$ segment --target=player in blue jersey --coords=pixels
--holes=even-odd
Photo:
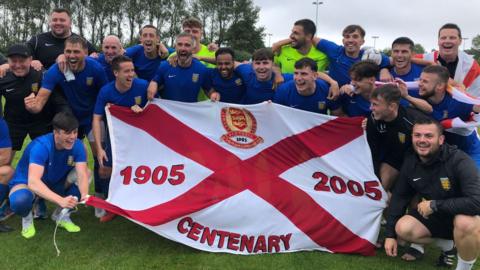
[[[349,74],[350,67],[355,63],[360,61],[368,56],[361,47],[364,43],[365,31],[360,25],[349,25],[342,31],[343,39],[343,47],[327,40],[318,38],[314,38],[314,44],[316,44],[316,48],[327,55],[329,59],[329,74],[333,79],[337,81],[340,87],[351,82]],[[381,67],[380,79],[383,81],[391,81],[391,77],[387,68],[390,64],[390,61],[388,57],[382,54],[377,56],[376,63]]]
[[[393,66],[390,70],[391,75],[395,78],[399,78],[406,82],[418,81],[421,73],[424,67],[420,65],[416,64],[411,61],[414,55],[414,42],[407,37],[399,37],[393,41],[392,46],[392,60]]]
[[[59,226],[70,232],[77,232],[81,229],[70,220],[70,213],[60,216],[61,208],[73,208],[88,195],[89,175],[85,147],[77,137],[79,124],[75,117],[69,112],[60,112],[52,119],[53,132],[37,138],[30,143],[25,150],[17,166],[16,171],[9,184],[11,190],[9,198],[12,210],[18,215],[22,216],[22,237],[31,238],[36,234],[31,211],[35,194],[58,205],[57,209],[52,215],[52,219],[57,222]],[[76,172],[76,177],[73,177],[72,171]]]
[[[105,37],[102,43],[102,53],[96,59],[103,67],[107,76],[109,82],[115,80],[115,77],[111,68],[112,59],[119,55],[123,55],[124,51],[123,47],[118,37],[114,35],[110,35]]]
[[[274,65],[273,67],[274,56],[270,49],[262,48],[264,49],[259,49],[252,54],[252,64],[236,64],[235,72],[241,77],[246,87],[246,91],[243,103],[246,104],[253,104],[260,103],[264,101],[273,100],[274,95],[278,85],[280,82],[292,80],[293,78],[292,74],[281,74],[279,71],[274,73]]]
[[[219,101],[220,95],[212,89],[208,69],[198,60],[193,58],[192,54],[196,42],[193,36],[187,33],[181,33],[176,38],[175,46],[176,50],[176,56],[175,65],[170,64],[168,61],[162,62],[148,88],[148,98],[152,100],[159,91],[160,97],[165,99],[186,102],[196,102],[199,93],[202,89],[211,100]]]
[[[166,59],[169,56],[167,48],[160,42],[159,34],[157,28],[152,25],[144,25],[140,31],[140,40],[141,44],[137,45],[127,48],[125,54],[130,57],[133,61],[135,68],[136,73],[139,78],[150,81],[155,75],[155,73],[162,61]]]
[[[14,172],[13,168],[10,165],[11,158],[12,154],[12,144],[9,136],[9,132],[7,124],[5,120],[0,116],[0,206],[6,198],[9,189],[8,186],[9,182]],[[7,232],[13,230],[12,228],[0,222],[0,232]]]
[[[464,121],[468,121],[470,119],[472,111],[476,113],[480,112],[480,106],[463,103],[454,99],[447,91],[449,76],[448,69],[442,66],[427,66],[421,74],[419,84],[419,96],[427,101],[432,105],[433,109],[432,117],[438,121],[455,118],[458,117]],[[478,168],[480,168],[480,141],[476,131],[466,136],[447,131],[446,130],[445,135],[446,142],[450,144],[455,145],[460,149],[467,153],[476,163]]]
[[[240,104],[242,102],[245,92],[245,85],[240,77],[234,72],[235,60],[234,61],[235,55],[233,50],[229,48],[219,48],[215,53],[216,69],[209,69],[213,89],[220,94],[220,101],[230,103]]]
[[[342,111],[339,103],[328,99],[329,85],[324,81],[318,78],[318,70],[317,63],[310,58],[305,57],[299,60],[295,63],[294,80],[284,83],[276,90],[273,102],[287,106],[307,111],[326,114],[328,109],[332,115],[340,115]]]
[[[91,58],[86,57],[87,49],[86,41],[82,38],[77,36],[71,36],[66,41],[64,54],[66,58],[69,72],[62,73],[56,63],[47,72],[44,77],[41,88],[36,96],[31,95],[25,99],[25,105],[28,110],[34,113],[38,113],[42,109],[55,87],[58,86],[62,89],[73,112],[80,124],[78,137],[82,138],[90,132],[92,115],[97,95],[101,87],[107,83],[107,78],[104,70],[101,65]]]

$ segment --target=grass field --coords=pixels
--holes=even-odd
[[[78,213],[72,214],[72,219],[83,229],[79,234],[68,233],[60,228],[57,233],[57,242],[62,254],[57,258],[53,242],[54,223],[50,220],[34,221],[38,233],[34,238],[27,240],[20,235],[21,221],[20,217],[12,217],[5,223],[15,228],[14,232],[0,234],[0,270],[21,269],[60,269],[64,270],[83,269],[333,269],[337,270],[378,269],[438,269],[434,264],[439,253],[438,249],[434,247],[427,248],[426,257],[421,261],[412,263],[403,261],[399,258],[387,258],[382,249],[378,251],[376,257],[365,257],[354,255],[329,254],[317,251],[249,256],[210,253],[199,251],[181,244],[168,240],[126,219],[119,217],[108,223],[100,224],[93,214],[93,208],[80,205]],[[54,205],[49,205],[49,213],[53,210]],[[478,262],[475,269],[480,269]]]

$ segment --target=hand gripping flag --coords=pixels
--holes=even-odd
[[[339,118],[302,111],[270,103],[244,106],[216,102],[184,103],[157,99],[140,114],[134,114],[127,108],[111,106],[107,112],[113,152],[113,169],[108,200],[104,201],[91,196],[86,203],[124,216],[169,239],[206,251],[249,254],[319,250],[331,252],[373,255],[382,212],[385,206],[386,195],[374,173],[369,149],[361,125],[361,118]]]

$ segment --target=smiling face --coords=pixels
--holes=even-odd
[[[18,77],[24,77],[28,74],[30,70],[30,66],[32,59],[32,57],[26,57],[18,55],[13,55],[9,57],[8,56],[8,61],[9,67],[13,74]]]
[[[59,129],[54,129],[54,133],[53,131],[54,137],[55,145],[58,150],[62,150],[64,149],[69,150],[73,148],[75,141],[77,138],[78,133],[78,129],[75,129],[71,131],[67,131]]]
[[[107,36],[104,40],[102,44],[102,51],[105,57],[106,62],[109,63],[117,56],[122,54],[122,46],[120,42],[117,37],[111,36]]]
[[[411,63],[411,60],[413,53],[411,49],[409,44],[394,44],[392,48],[392,57],[394,64],[395,68],[401,70],[409,68]]]
[[[133,62],[129,61],[126,61],[119,64],[119,68],[113,72],[116,79],[116,84],[117,84],[123,89],[130,89],[132,85],[134,77],[135,77],[135,72]]]
[[[423,99],[427,99],[435,95],[435,94],[438,90],[436,89],[439,89],[443,87],[443,83],[442,86],[438,76],[438,75],[431,73],[422,72],[420,76],[419,83],[419,94]]]
[[[440,30],[438,39],[439,53],[442,58],[446,60],[449,60],[454,61],[458,55],[458,50],[462,40],[461,39],[459,33],[457,29],[451,29],[448,28]]]
[[[440,132],[435,124],[418,124],[414,125],[412,132],[412,144],[415,151],[421,160],[425,162],[431,159],[438,152],[440,147],[444,141],[444,136],[439,134]]]
[[[176,52],[178,59],[179,62],[183,63],[190,60],[192,57],[192,55],[194,47],[194,42],[191,37],[187,36],[181,36],[177,38],[175,46]]]
[[[87,55],[87,49],[82,47],[83,46],[79,43],[74,43],[66,42],[65,45],[64,53],[68,67],[73,72],[77,72],[82,70],[84,66],[85,62],[85,58]]]
[[[291,45],[293,48],[298,49],[306,45],[307,41],[307,37],[305,34],[303,27],[299,25],[294,25],[292,29],[292,31],[290,35],[290,39],[292,40]]]
[[[156,52],[156,46],[159,41],[159,40],[156,29],[151,27],[146,27],[142,29],[140,36],[140,41],[143,46],[146,53]]]
[[[271,79],[272,75],[273,61],[269,59],[265,59],[261,60],[255,60],[252,62],[252,66],[255,72],[257,80],[260,81],[267,81]]]
[[[234,61],[232,55],[228,53],[224,53],[217,56],[216,59],[217,70],[218,70],[222,78],[231,78],[233,74],[234,70]]]
[[[71,19],[69,15],[65,12],[53,12],[50,17],[49,25],[52,33],[55,37],[64,38],[69,36],[71,32]]]
[[[364,39],[359,31],[360,30],[356,30],[350,33],[346,33],[343,35],[343,39],[342,41],[345,48],[345,51],[348,56],[353,57],[357,57],[361,47],[364,43]]]
[[[300,68],[296,68],[294,72],[294,79],[297,90],[301,95],[308,95],[312,93],[315,89],[315,81],[317,78],[317,72],[314,71],[308,66]]]

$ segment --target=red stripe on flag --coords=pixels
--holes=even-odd
[[[475,80],[475,79],[480,77],[480,67],[478,63],[477,63],[474,59],[471,67],[468,72],[463,81],[463,84],[468,88]]]

